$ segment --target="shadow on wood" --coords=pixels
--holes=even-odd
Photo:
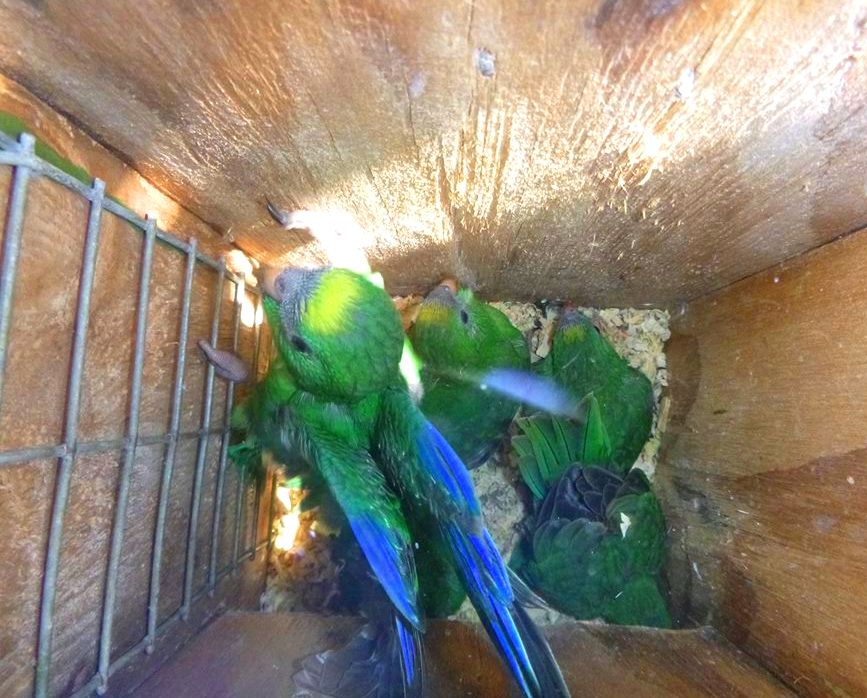
[[[785,688],[742,653],[709,630],[673,631],[571,623],[550,628],[547,634],[574,698],[621,696],[648,698],[655,696],[748,696],[755,698],[792,695]],[[355,618],[294,614],[229,613],[215,622],[183,652],[134,692],[134,698],[160,698],[167,695],[189,698],[283,698],[290,694],[297,659],[346,641],[361,621]],[[437,698],[502,698],[515,693],[497,656],[479,628],[452,621],[432,622],[425,645],[428,674],[427,694]]]

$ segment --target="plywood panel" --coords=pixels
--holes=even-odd
[[[861,53],[866,33],[864,4],[858,0],[764,1],[541,2],[437,0],[433,2],[302,2],[232,0],[204,3],[126,0],[96,6],[83,2],[3,0],[0,4],[0,69],[72,117],[157,185],[254,255],[272,261],[322,259],[299,235],[279,231],[263,210],[266,195],[283,205],[352,215],[370,235],[357,234],[395,293],[424,289],[449,272],[492,296],[511,298],[568,297],[594,305],[657,303],[695,297],[867,223],[864,191],[867,75]]]
[[[867,234],[856,234],[692,304],[673,323],[675,334],[668,349],[673,403],[669,442],[656,476],[668,503],[673,536],[673,579],[685,615],[699,622],[710,620],[807,696],[867,694],[867,673],[859,656],[867,641],[867,434],[867,276]]]
[[[0,470],[0,525],[4,533],[0,538],[0,573],[2,588],[0,601],[0,695],[17,698],[32,695],[41,580],[51,504],[50,493],[54,490],[55,460],[14,465]]]
[[[106,182],[106,192],[139,214],[155,213],[161,227],[171,231],[183,239],[198,238],[200,248],[217,257],[228,248],[215,231],[158,189],[109,150],[95,142],[78,126],[79,120],[66,118],[21,86],[4,75],[0,75],[0,111],[10,114],[24,122],[33,134],[49,145],[68,161]],[[78,230],[71,220],[63,222],[72,230]],[[12,26],[3,23],[1,31],[8,32]],[[3,41],[12,40],[5,33]]]
[[[741,653],[708,631],[659,632],[650,630],[575,624],[548,629],[551,642],[573,695],[590,698],[623,695],[645,697],[670,695],[683,696],[786,696],[791,694]],[[236,696],[268,698],[288,695],[297,659],[345,641],[359,624],[357,619],[299,614],[249,614],[231,613],[215,622],[185,651],[133,694],[137,698],[184,694],[192,698],[218,698]],[[426,641],[427,695],[460,698],[501,698],[514,693],[496,655],[478,628],[455,622],[432,622]]]
[[[46,180],[33,180],[28,187],[28,202],[24,218],[18,274],[14,288],[3,401],[0,407],[0,445],[4,450],[29,446],[50,446],[59,442],[62,434],[66,388],[86,224],[88,212],[86,201],[57,184]],[[8,187],[0,190],[0,198],[8,200]],[[10,168],[0,168],[7,174]]]

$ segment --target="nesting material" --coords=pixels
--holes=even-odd
[[[319,530],[317,523],[316,509],[298,514],[293,540],[288,546],[275,545],[270,558],[266,587],[260,598],[260,610],[267,612],[317,612],[322,613],[339,610],[340,602],[337,580],[341,566],[332,559],[332,538]],[[278,520],[278,541],[281,533]]]

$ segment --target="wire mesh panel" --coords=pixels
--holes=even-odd
[[[17,499],[34,514],[27,524],[42,551],[38,601],[21,605],[34,618],[32,643],[35,650],[32,695],[106,693],[113,675],[141,655],[152,653],[172,625],[189,620],[191,609],[244,561],[270,543],[256,538],[262,501],[233,474],[228,476],[229,415],[235,400],[235,385],[215,380],[214,368],[193,360],[196,339],[208,336],[212,344],[238,349],[242,334],[248,334],[254,367],[268,359],[260,355],[259,313],[253,310],[251,323],[241,323],[243,305],[260,301],[220,260],[203,253],[194,238],[187,242],[159,228],[155,219],[140,217],[106,195],[104,182],[83,183],[34,155],[34,137],[24,134],[16,141],[0,133],[0,183],[10,172],[0,264],[0,420],[0,469],[15,470],[17,488],[33,492]],[[28,283],[25,296],[17,292],[26,266],[40,247],[46,256],[43,273],[52,275],[43,297],[38,284]],[[42,182],[58,185],[82,203],[53,209]],[[40,198],[41,226],[25,224],[33,195]],[[53,210],[78,210],[71,218],[50,220]],[[29,579],[14,587],[17,594],[37,587]],[[29,352],[17,343],[18,330],[31,344]],[[87,543],[71,552],[70,541]],[[51,332],[40,333],[42,322],[50,324]],[[29,405],[26,394],[39,397]]]

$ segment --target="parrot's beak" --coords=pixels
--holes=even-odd
[[[444,279],[442,283],[427,294],[424,303],[433,303],[450,307],[456,302],[457,283],[452,279]]]
[[[264,265],[261,265],[254,273],[260,289],[266,294],[278,302],[282,300],[281,296],[278,292],[276,281],[282,270]]]

